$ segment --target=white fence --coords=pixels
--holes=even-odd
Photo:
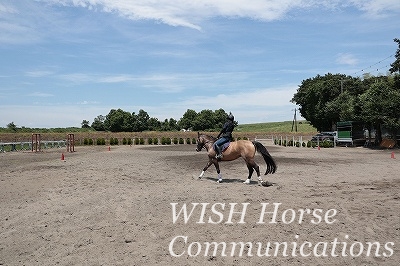
[[[0,152],[15,151],[28,151],[32,150],[32,142],[30,141],[28,142],[0,142]],[[61,148],[66,147],[66,140],[61,140],[57,141],[41,141],[40,143],[41,149],[57,148]],[[34,146],[37,143],[33,142]]]

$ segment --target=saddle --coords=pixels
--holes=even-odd
[[[221,146],[221,152],[224,152],[229,146],[231,142],[229,141],[225,143]],[[214,150],[216,150],[215,145],[214,143]]]

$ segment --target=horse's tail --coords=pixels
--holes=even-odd
[[[267,150],[265,146],[259,142],[255,141],[252,141],[252,142],[255,147],[257,152],[261,153],[267,165],[265,175],[275,173],[277,169],[277,166],[274,160]]]

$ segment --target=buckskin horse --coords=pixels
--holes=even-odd
[[[272,183],[263,180],[260,174],[260,168],[254,159],[257,150],[262,155],[267,166],[265,175],[275,173],[277,169],[277,166],[274,160],[269,153],[264,145],[257,141],[243,140],[238,140],[230,143],[228,147],[224,150],[222,159],[216,159],[215,157],[216,153],[214,149],[214,144],[217,139],[215,137],[198,133],[196,152],[200,152],[204,147],[208,154],[209,161],[203,169],[198,178],[202,178],[205,172],[212,164],[215,166],[218,176],[218,183],[222,182],[222,177],[219,166],[219,161],[230,161],[235,160],[241,157],[245,160],[249,173],[248,178],[242,183],[249,184],[254,170],[256,171],[259,185],[266,186],[271,186]]]

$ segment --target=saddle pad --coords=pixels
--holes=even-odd
[[[229,146],[230,145],[230,141],[222,145],[221,150],[222,152],[226,150]],[[214,149],[215,151],[215,146]]]

